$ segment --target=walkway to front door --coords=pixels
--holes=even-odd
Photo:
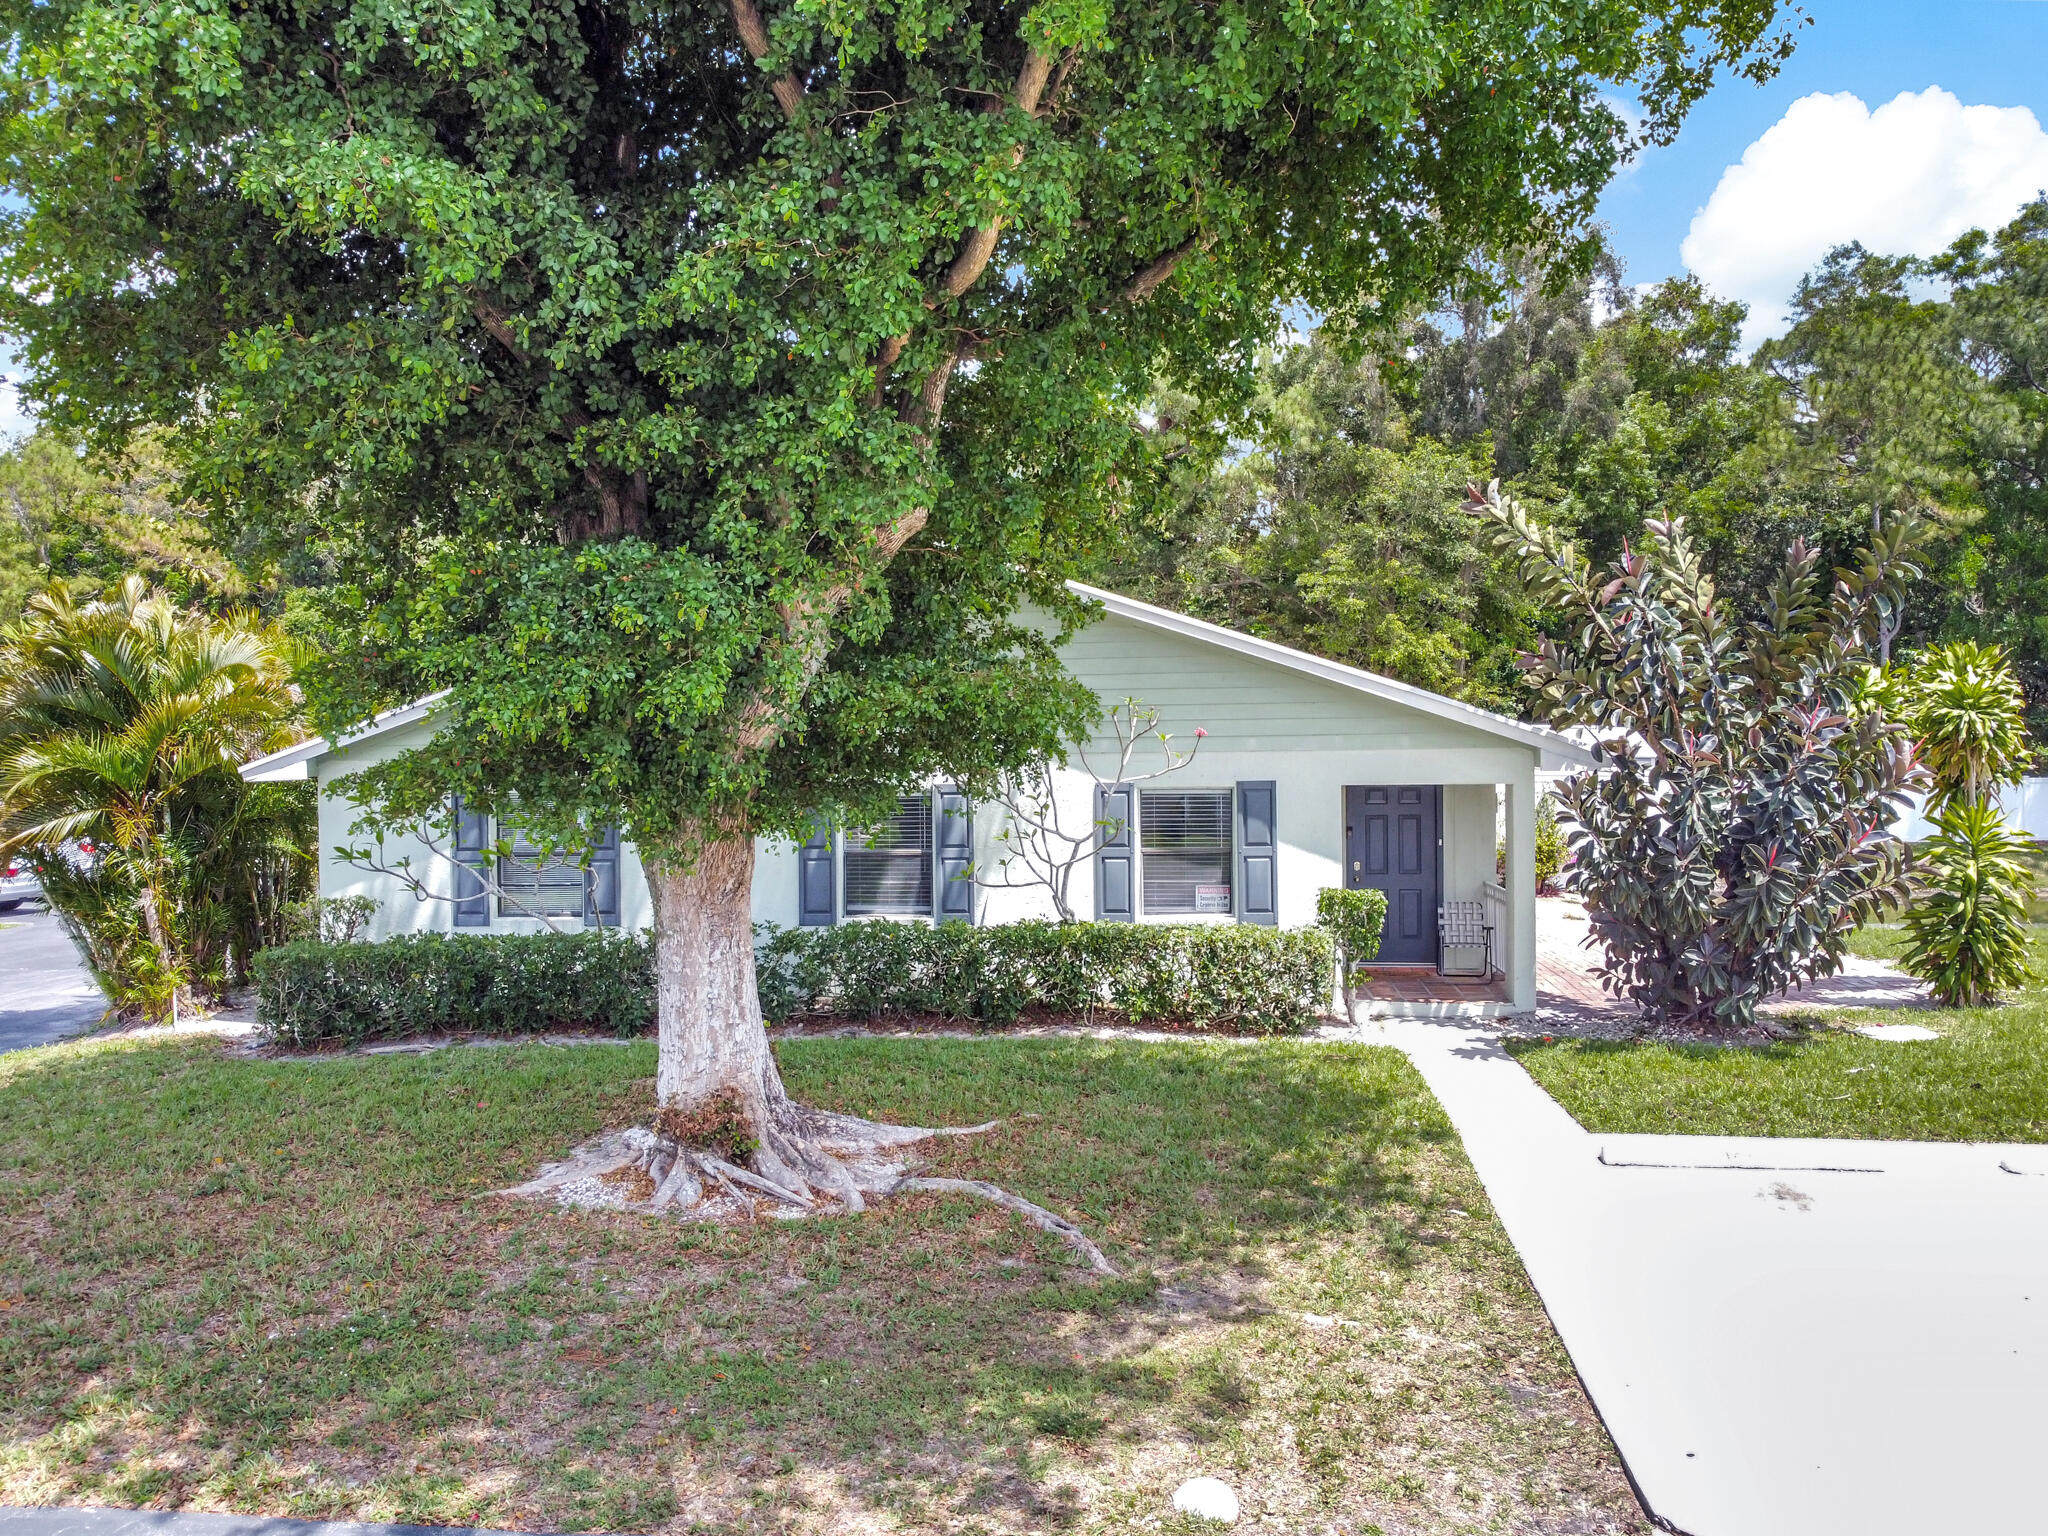
[[[1441,787],[1433,785],[1367,786],[1345,787],[1346,883],[1352,889],[1378,888],[1388,895],[1388,915],[1377,962],[1384,965],[1435,965],[1439,959],[1437,917],[1441,893]]]

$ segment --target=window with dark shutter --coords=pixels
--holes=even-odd
[[[892,818],[866,833],[848,832],[843,855],[843,911],[847,917],[879,915],[931,915],[933,908],[933,810],[930,796],[902,797]]]
[[[1230,914],[1232,909],[1234,795],[1230,790],[1186,791],[1143,789],[1139,793],[1139,833],[1142,911],[1154,915]]]

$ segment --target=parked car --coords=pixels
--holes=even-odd
[[[0,860],[0,912],[11,911],[31,900],[40,900],[44,895],[34,867],[11,857]]]

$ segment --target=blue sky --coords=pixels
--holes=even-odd
[[[1778,129],[1745,189],[1731,188],[1691,253],[1705,274],[1758,308],[1789,293],[1786,264],[1802,270],[1817,239],[1936,250],[1954,236],[1954,224],[2003,220],[2030,190],[2048,186],[2048,136],[2016,113],[1973,116],[1925,93],[1938,86],[1962,107],[2026,108],[2048,122],[2048,2],[2020,0],[1809,0],[1797,50],[1776,79],[1762,88],[1726,81],[1695,109],[1672,146],[1649,151],[1610,187],[1600,209],[1633,282],[1654,281],[1686,269],[1685,239],[1727,173],[1756,142]],[[1815,94],[1851,93],[1873,114],[1905,92],[1916,98],[1870,126],[1842,103],[1793,108]],[[1750,337],[1772,327],[1761,314]]]

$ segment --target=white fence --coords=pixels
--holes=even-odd
[[[2048,777],[2030,777],[1999,795],[1999,803],[2009,827],[2042,841],[2048,841]],[[1922,813],[1922,803],[1917,796],[1912,808],[1892,824],[1890,831],[1905,840],[1916,841],[1932,834],[1933,828]]]

